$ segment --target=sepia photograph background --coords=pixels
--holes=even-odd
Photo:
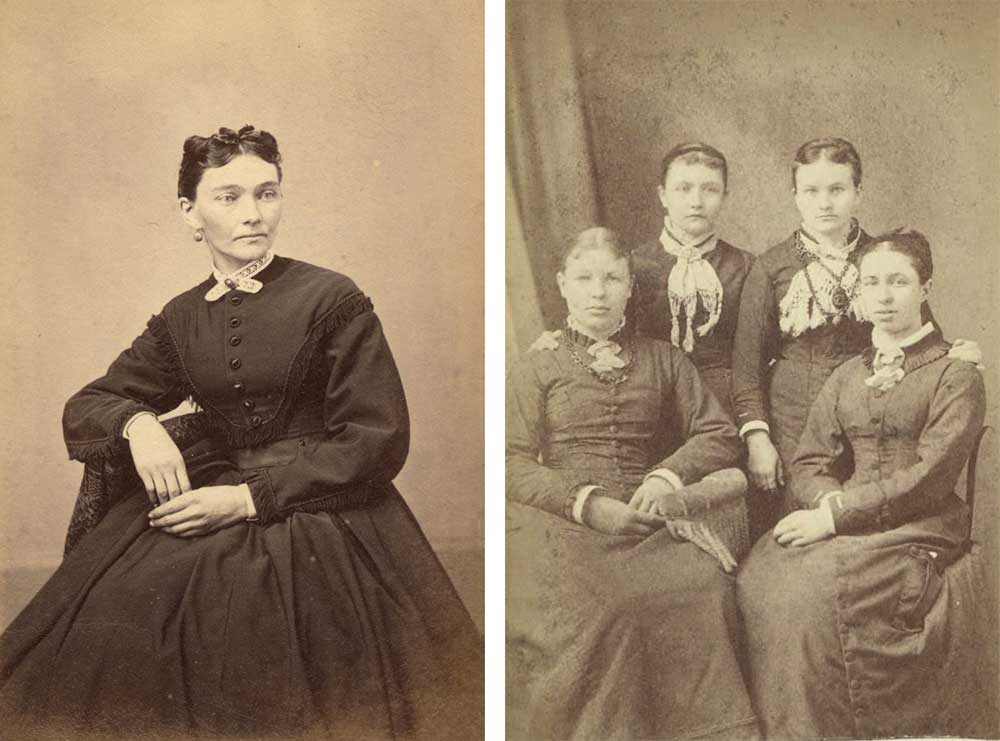
[[[371,297],[400,370],[413,423],[410,456],[396,481],[481,629],[483,625],[483,20],[481,4],[459,0],[403,5],[384,0],[328,3],[97,1],[43,4],[14,1],[0,6],[0,130],[6,143],[0,314],[4,341],[0,393],[4,430],[0,445],[0,627],[6,626],[56,566],[84,466],[68,460],[60,429],[63,404],[79,387],[100,376],[170,298],[203,280],[212,270],[207,248],[194,242],[179,213],[175,185],[185,137],[250,124],[275,134],[283,157],[284,210],[275,252],[346,273]]]
[[[829,136],[845,137],[858,148],[864,172],[859,222],[872,235],[903,225],[925,232],[932,245],[935,263],[931,304],[946,337],[976,340],[983,351],[988,399],[987,424],[998,425],[1000,338],[996,297],[1000,279],[1000,3],[994,2],[529,2],[506,3],[507,362],[526,350],[542,330],[560,327],[566,311],[555,282],[560,248],[585,228],[599,224],[616,230],[631,248],[658,238],[664,213],[657,197],[663,155],[677,143],[702,140],[723,151],[729,162],[729,190],[717,233],[726,241],[757,254],[787,237],[800,223],[792,198],[791,163],[797,148],[807,140]],[[987,597],[996,615],[1000,553],[997,440],[994,435],[980,467],[974,533],[995,578]]]

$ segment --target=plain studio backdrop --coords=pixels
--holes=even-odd
[[[872,235],[904,224],[925,232],[933,246],[935,267],[931,306],[947,338],[976,339],[985,357],[989,425],[1000,422],[1000,332],[997,296],[1000,289],[1000,2],[953,2],[532,2],[510,1],[507,6],[507,192],[508,354],[523,352],[543,328],[559,327],[566,313],[555,283],[559,247],[585,228],[599,224],[616,229],[632,247],[658,238],[663,214],[656,194],[663,154],[677,143],[701,139],[728,155],[730,188],[718,234],[733,244],[758,254],[789,235],[800,223],[792,199],[790,164],[797,148],[811,138],[840,135],[856,144],[865,168],[859,222]],[[974,532],[996,577],[1000,551],[1000,511],[996,457],[983,456]],[[997,584],[984,595],[996,606]],[[998,436],[994,435],[988,452],[996,453]],[[983,648],[996,659],[996,645]]]
[[[483,411],[483,139],[482,9],[463,0],[410,4],[383,1],[323,2],[96,2],[34,3],[13,1],[0,5],[0,91],[4,156],[2,311],[3,345],[0,404],[5,426],[0,451],[0,594],[4,623],[27,596],[15,570],[43,573],[57,566],[83,466],[68,460],[61,434],[62,404],[81,386],[99,376],[170,298],[206,278],[211,269],[207,248],[194,242],[179,216],[175,183],[185,137],[249,123],[276,135],[284,161],[284,213],[274,251],[348,274],[372,298],[403,378],[412,420],[412,450],[397,485],[458,583],[464,599],[482,626]]]

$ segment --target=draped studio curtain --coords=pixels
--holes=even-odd
[[[560,325],[566,312],[555,282],[560,249],[583,229],[600,224],[600,213],[587,127],[575,65],[566,4],[560,0],[536,0],[507,3],[506,114],[507,233],[507,350],[509,359],[524,351],[542,329]]]

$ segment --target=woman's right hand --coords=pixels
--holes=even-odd
[[[746,436],[746,442],[748,449],[748,476],[751,486],[763,491],[774,492],[785,484],[782,464],[778,453],[767,432],[763,430],[753,430]]]
[[[648,512],[642,512],[632,508],[627,504],[616,499],[598,495],[591,495],[585,504],[583,515],[584,524],[595,530],[611,535],[634,535],[646,537],[665,525],[661,516]]]
[[[184,461],[180,451],[169,434],[153,414],[149,414],[135,419],[131,424],[128,431],[131,454],[136,470],[144,485],[148,498],[153,505],[162,504],[191,489]]]

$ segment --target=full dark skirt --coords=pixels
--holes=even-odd
[[[962,555],[957,545],[911,524],[885,532],[856,536],[841,536],[806,547],[782,547],[769,534],[757,542],[739,575],[739,601],[749,636],[752,696],[767,738],[865,738],[916,735],[981,736],[991,728],[983,710],[990,705],[981,692],[989,683],[989,650],[993,637],[985,634],[980,595],[984,585],[981,558],[976,551]]]
[[[736,609],[733,579],[722,572],[716,561],[692,544],[674,541],[664,529],[646,538],[605,535],[528,506],[508,502],[507,549],[507,737],[510,741],[566,739],[627,739],[756,738],[757,728],[740,667],[740,620]]]
[[[0,639],[0,719],[18,737],[103,733],[116,737],[210,733],[351,738],[478,738],[482,736],[482,640],[414,518],[394,488],[373,504],[336,513],[296,514],[274,525],[239,524],[208,536],[182,540],[149,527],[147,502],[141,493],[122,500],[82,541]]]

